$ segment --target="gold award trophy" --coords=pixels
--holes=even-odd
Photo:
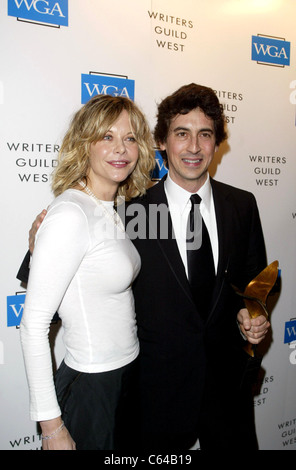
[[[263,314],[268,319],[269,315],[266,306],[266,300],[277,279],[278,273],[278,261],[275,261],[269,265],[262,271],[248,284],[243,292],[239,291],[234,285],[233,288],[237,294],[243,297],[246,306],[252,319],[253,319]],[[255,357],[255,346],[248,342],[247,342],[244,348],[247,353],[252,357]]]

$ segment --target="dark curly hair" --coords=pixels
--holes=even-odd
[[[172,119],[179,114],[186,114],[196,108],[200,108],[204,112],[206,116],[212,119],[214,123],[216,145],[219,146],[227,137],[225,129],[225,119],[222,105],[220,104],[216,94],[211,88],[193,83],[183,86],[171,95],[166,98],[159,104],[158,108],[157,121],[154,132],[155,141],[157,145],[164,143],[167,137],[170,124]]]

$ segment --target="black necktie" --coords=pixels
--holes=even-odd
[[[212,250],[209,235],[207,229],[200,212],[200,205],[201,199],[196,193],[190,197],[192,206],[189,214],[187,230],[187,251],[188,273],[188,278],[195,303],[200,314],[205,318],[208,312],[211,300],[215,277],[215,271]]]

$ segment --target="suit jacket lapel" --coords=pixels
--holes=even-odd
[[[173,232],[172,222],[168,206],[168,202],[165,194],[164,185],[164,178],[159,183],[149,190],[147,194],[147,211],[150,205],[163,205],[167,209],[168,237],[162,237],[159,231],[159,223],[156,227],[151,218],[148,217],[149,212],[146,212],[150,227],[156,235],[157,240],[164,258],[184,293],[190,300],[193,304],[193,300],[191,294],[190,289],[185,270]]]

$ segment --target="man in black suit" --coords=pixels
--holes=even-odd
[[[250,321],[248,313],[241,300],[234,292],[232,284],[242,289],[266,266],[265,246],[256,201],[252,194],[213,180],[208,176],[208,168],[220,143],[226,138],[223,112],[215,93],[207,87],[192,84],[183,87],[167,98],[159,105],[155,136],[156,143],[166,155],[169,171],[167,176],[148,191],[145,197],[132,203],[128,208],[127,229],[140,254],[142,262],[141,272],[134,284],[134,292],[140,342],[140,420],[142,431],[142,443],[145,450],[186,450],[199,438],[202,449],[257,449],[251,388],[248,384],[240,385],[248,356],[242,348],[244,340],[238,325],[251,343],[257,343],[262,340],[269,326],[264,317]],[[215,277],[211,297],[206,307],[199,307],[198,298],[204,298],[206,286],[201,287],[201,281],[191,289],[188,279],[185,229],[189,211],[189,197],[198,192],[202,199],[200,210],[209,232],[215,269]],[[146,226],[147,234],[134,234],[134,217],[141,212],[146,218],[138,223]],[[159,208],[160,218],[155,217],[155,208]]]
[[[142,267],[134,286],[134,291],[140,343],[139,386],[139,402],[140,444],[131,436],[130,446],[149,451],[187,451],[199,437],[201,449],[243,449],[248,451],[257,449],[251,386],[242,380],[248,356],[242,348],[246,340],[256,345],[263,339],[270,325],[263,316],[252,321],[239,296],[235,294],[232,284],[241,289],[266,266],[265,246],[256,201],[252,194],[213,180],[208,176],[208,168],[218,147],[226,137],[223,112],[215,93],[206,87],[193,84],[183,87],[160,103],[154,139],[166,155],[169,169],[168,176],[148,190],[146,197],[134,201],[127,206],[126,228],[141,256]],[[201,196],[200,211],[208,229],[212,251],[205,266],[213,262],[215,271],[211,297],[203,308],[198,303],[200,298],[204,300],[207,283],[201,287],[202,278],[193,288],[188,281],[186,228],[190,209],[189,197],[197,192]],[[27,269],[25,262],[17,277],[25,281]],[[43,218],[44,213],[32,227],[31,246],[36,229]],[[140,230],[135,234],[135,227],[140,225]],[[161,218],[155,217],[159,208]],[[207,270],[203,265],[202,274]]]

